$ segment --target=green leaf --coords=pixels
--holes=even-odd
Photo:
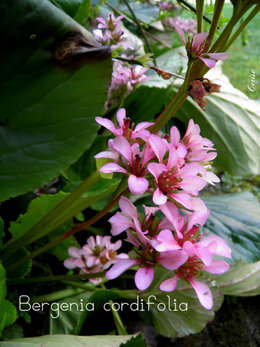
[[[45,336],[30,338],[19,339],[8,341],[1,342],[1,347],[64,347],[64,345],[76,347],[120,347],[122,343],[129,341],[134,335],[112,336],[114,335],[94,336],[83,336],[61,335],[45,335]]]
[[[50,211],[60,202],[65,199],[68,193],[60,192],[55,194],[49,194],[43,195],[31,201],[25,214],[19,216],[15,222],[11,222],[9,230],[14,238],[18,238],[25,234],[26,230],[27,231],[37,223]]]
[[[120,347],[146,347],[147,345],[145,341],[142,333],[141,333],[136,336],[133,336],[130,340],[126,342],[121,344]]]
[[[83,1],[84,0],[48,0],[52,3],[63,10],[63,11],[69,15],[69,16],[74,17],[79,9]]]
[[[246,296],[254,296],[260,294],[260,261],[250,264],[246,264],[241,261],[234,266],[231,266],[230,270],[226,273],[215,278],[215,281],[217,285],[225,295]]]
[[[201,110],[197,104],[189,97],[174,116],[187,123],[191,116],[199,125],[201,129],[202,136],[210,139],[214,144],[218,154],[217,158],[214,161],[214,165],[226,172],[234,175],[257,174],[260,169],[260,155],[259,157],[260,145],[258,140],[260,124],[260,111],[258,103],[255,102],[253,107],[250,105],[254,102],[249,100],[245,97],[243,98],[239,95],[226,92],[222,92],[213,94],[207,97],[207,102],[206,111]]]
[[[20,264],[19,263],[19,267],[16,268],[15,271],[8,271],[8,267],[10,259],[5,263],[6,269],[6,274],[9,280],[10,279],[21,279],[25,277],[28,273],[30,273],[32,265],[32,259],[27,260],[27,261]],[[27,249],[23,248],[21,248],[13,254],[11,258],[12,263],[15,262],[19,262],[19,260],[29,255],[30,253]]]
[[[8,300],[4,300],[7,292],[6,283],[6,275],[5,270],[1,263],[0,264],[0,313],[1,311],[0,318],[0,336],[2,331],[5,327],[14,323],[17,317],[17,314],[15,306],[10,302]]]
[[[0,30],[5,34],[0,41],[0,49],[6,53],[0,58],[2,72],[1,77],[2,92],[0,98],[0,111],[2,125],[0,129],[0,182],[1,186],[0,201],[29,191],[49,182],[78,158],[91,144],[95,138],[98,127],[94,120],[95,116],[103,112],[112,71],[111,57],[105,57],[109,52],[95,41],[92,35],[61,10],[47,0],[38,1],[34,0],[14,1],[3,0],[1,4],[0,14],[5,20],[1,21]],[[55,61],[53,53],[56,46],[67,34],[74,32],[96,49],[99,56],[90,58],[85,54],[79,56],[72,65],[68,62],[62,65],[63,60]],[[69,39],[79,45],[75,35]]]
[[[111,299],[115,299],[118,295],[117,293],[111,290],[98,290],[94,292],[85,292],[81,294],[62,300],[58,302],[59,306],[63,304],[64,307],[65,304],[76,303],[76,305],[71,305],[71,309],[65,311],[60,311],[57,317],[58,311],[50,311],[49,324],[49,330],[51,334],[68,334],[72,333],[75,334],[79,334],[83,323],[91,314],[93,312],[101,308],[103,304]]]
[[[237,260],[242,260],[247,263],[255,262],[260,259],[260,205],[257,198],[251,192],[244,192],[240,193],[203,197],[204,202],[211,211],[208,219],[203,230],[207,230],[212,234],[217,235],[225,239],[225,240],[232,250],[232,259],[233,263]]]
[[[5,235],[4,230],[4,223],[1,217],[0,218],[0,251],[3,245],[2,239],[4,236]]]

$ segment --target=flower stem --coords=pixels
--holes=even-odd
[[[218,26],[218,25],[221,15],[225,1],[226,0],[216,0],[214,10],[213,19],[210,28],[209,34],[207,39],[210,44],[212,40],[213,40],[215,32]]]
[[[140,33],[144,40],[147,46],[149,53],[153,54],[153,61],[155,65],[157,65],[156,60],[155,58],[152,50],[148,40],[140,23],[133,10],[127,0],[123,0],[128,9],[132,16],[134,21],[136,24],[140,32]]]
[[[110,303],[111,310],[113,317],[114,323],[115,323],[118,334],[119,335],[128,335],[128,334],[124,326],[120,316],[118,312],[118,311],[113,310],[113,301],[111,300],[109,300],[109,305]],[[104,284],[101,284],[101,286],[105,291],[106,289],[106,288]]]
[[[64,223],[78,213],[77,206],[79,198],[95,184],[100,178],[98,171],[95,171],[80,185],[67,197],[63,200],[53,209],[36,223],[32,228],[19,238],[11,241],[7,243],[3,250],[2,258],[4,259],[8,258],[19,249],[44,236]],[[74,206],[76,209],[75,211]]]
[[[22,284],[34,283],[43,282],[48,282],[55,281],[53,282],[60,281],[69,280],[88,279],[102,277],[105,275],[105,271],[100,272],[85,274],[65,275],[50,276],[42,277],[29,278],[21,279],[11,279],[9,280],[7,279],[9,283]]]
[[[197,23],[197,33],[201,33],[203,30],[203,14],[204,4],[204,0],[196,0],[196,7]]]

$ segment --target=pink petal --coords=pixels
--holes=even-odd
[[[124,127],[124,120],[126,117],[126,110],[122,108],[118,110],[117,114],[117,118],[119,126],[122,128]]]
[[[79,254],[80,249],[76,247],[70,247],[69,249],[68,247],[68,252],[70,256],[76,258],[80,258],[80,252]]]
[[[216,61],[212,59],[204,58],[200,56],[198,56],[199,59],[204,62],[204,63],[207,67],[211,68],[215,67],[216,63]]]
[[[210,273],[217,274],[221,274],[229,270],[229,264],[223,260],[213,260],[211,264],[211,265],[208,266],[204,265],[202,269]]]
[[[178,154],[177,150],[173,147],[171,147],[169,151],[169,155],[167,165],[167,169],[170,170],[177,164],[178,158]]]
[[[229,53],[225,52],[226,53],[207,53],[208,56],[215,60],[224,60],[228,58],[229,57]]]
[[[192,257],[195,253],[195,248],[192,242],[189,241],[185,241],[183,245],[183,250],[187,253],[189,257]]]
[[[68,269],[73,269],[77,266],[76,265],[74,261],[76,259],[70,258],[69,258],[65,260],[63,264],[64,264],[64,266]]]
[[[129,143],[126,138],[122,136],[119,136],[115,138],[113,142],[113,148],[119,153],[126,159],[128,160],[131,165],[133,160],[132,157],[132,152],[131,147]]]
[[[161,205],[165,204],[167,200],[167,196],[166,196],[161,192],[159,188],[157,188],[153,194],[153,202],[157,205]]]
[[[192,197],[191,199],[192,207],[191,209],[203,212],[206,212],[207,210],[207,208],[203,201],[199,198]]]
[[[155,123],[147,122],[142,122],[138,124],[135,128],[134,133],[141,131],[153,125]]]
[[[134,224],[126,217],[121,214],[121,213],[118,212],[107,221],[110,223],[111,223],[111,231],[110,231],[113,236],[115,236],[128,229],[134,227]]]
[[[214,235],[210,235],[208,236],[207,236],[200,241],[199,244],[204,246],[206,247],[210,245],[210,243],[216,242],[215,254],[229,258],[231,258],[231,250],[227,244],[225,240],[218,236]]]
[[[145,268],[139,268],[136,273],[135,276],[135,281],[136,287],[140,290],[145,290],[149,287],[152,282],[154,274],[154,269],[151,267],[147,267]]]
[[[131,217],[137,217],[137,210],[136,208],[130,200],[124,196],[121,196],[119,203],[119,206],[122,211]]]
[[[113,133],[117,130],[116,129],[113,122],[111,120],[104,118],[100,117],[96,117],[95,119],[97,123],[98,123],[109,130]],[[122,132],[123,134],[123,131]]]
[[[108,163],[104,165],[100,168],[100,170],[99,171],[103,173],[108,173],[119,172],[127,174],[127,171],[123,168],[117,164],[115,163]]]
[[[204,225],[207,220],[210,213],[210,210],[205,211],[207,212],[201,211],[194,211],[191,215],[191,217],[190,217],[187,229],[189,231],[195,224],[200,226],[201,228]]]
[[[155,177],[156,181],[157,183],[158,181],[158,179],[161,173],[165,171],[168,171],[166,166],[163,164],[155,163],[151,163],[149,164],[148,164],[147,168],[150,173]]]
[[[157,135],[152,134],[149,139],[149,142],[151,146],[154,151],[155,154],[160,162],[162,162],[164,156],[167,150],[166,142]]]
[[[208,286],[205,284],[201,282],[197,281],[193,279],[188,279],[190,283],[194,289],[202,306],[206,308],[208,310],[212,309],[213,305],[213,301],[212,294]]]
[[[161,252],[174,250],[181,249],[180,245],[178,243],[174,238],[172,233],[170,230],[164,229],[158,234],[157,239],[160,243],[158,244],[154,247],[157,251]]]
[[[118,154],[110,151],[104,151],[102,152],[101,152],[95,155],[94,158],[106,158],[116,160],[118,159]]]
[[[159,260],[163,267],[170,270],[175,270],[177,269],[187,261],[188,257],[187,253],[182,250],[176,250],[174,251],[164,252],[160,254]]]
[[[169,193],[169,194],[172,198],[178,202],[186,208],[190,210],[192,210],[193,209],[192,198],[188,193],[179,192],[179,193],[172,194],[174,193]]]
[[[128,269],[135,265],[137,263],[136,260],[130,259],[120,259],[114,264],[110,270],[108,270],[105,276],[107,279],[111,280],[119,276]]]
[[[199,243],[195,245],[195,252],[197,256],[201,259],[206,266],[207,266],[211,265],[212,261],[212,253],[205,247],[201,247]]]
[[[171,223],[176,231],[179,238],[183,238],[183,236],[180,231],[179,224],[179,214],[178,209],[172,202],[168,202],[160,206],[161,211],[162,211],[167,218]]]
[[[178,33],[179,34],[184,45],[186,46],[185,36],[184,32],[180,26],[176,23],[173,24],[175,29]]]
[[[177,285],[178,279],[178,277],[180,276],[176,275],[175,276],[162,282],[160,285],[160,289],[163,291],[168,292],[174,291],[175,290]]]
[[[146,179],[142,177],[137,177],[134,175],[130,175],[128,181],[128,186],[131,193],[135,195],[139,195],[142,194],[147,191],[147,190],[149,186],[149,181]]]
[[[208,36],[208,33],[198,33],[200,34],[196,34],[193,36],[192,43],[191,47],[194,52],[197,52],[201,46]]]
[[[170,130],[170,135],[171,143],[175,148],[179,144],[180,138],[180,134],[178,129],[176,128],[178,127],[172,126]]]

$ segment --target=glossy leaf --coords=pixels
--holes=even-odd
[[[204,227],[204,231],[208,231],[225,239],[225,240],[232,249],[232,264],[237,260],[242,260],[248,263],[255,262],[260,259],[260,205],[257,198],[251,192],[243,192],[241,193],[229,194],[205,197],[202,198],[211,212],[208,219]]]
[[[65,342],[67,346],[80,347],[118,347],[125,346],[121,344],[128,342],[132,338],[136,335],[129,335],[115,336],[111,335],[97,336],[81,336],[65,335],[59,334],[61,335],[47,335],[39,337],[19,339],[8,341],[1,342],[1,347],[64,347]],[[139,347],[143,347],[142,345]]]
[[[1,186],[0,197],[1,201],[36,188],[51,181],[79,157],[91,144],[95,138],[98,127],[94,120],[95,115],[100,115],[103,111],[112,70],[112,64],[108,49],[100,48],[91,34],[56,6],[47,0],[26,0],[22,1],[14,0],[10,3],[6,0],[1,3],[0,13],[2,18],[6,19],[0,25],[1,32],[6,34],[1,36],[0,47],[5,53],[0,60],[2,73],[1,78],[1,84],[2,90],[0,98],[1,123],[0,134],[0,182]],[[99,47],[96,55],[89,58],[87,54],[77,56],[72,64],[62,65],[62,55],[56,55],[60,60],[55,60],[53,53],[58,44],[67,34],[74,32],[95,47]],[[71,45],[77,39],[73,36]]]
[[[232,266],[228,272],[222,275],[215,278],[216,285],[220,288],[223,293],[227,295],[242,296],[254,296],[260,294],[260,261],[250,264],[246,264],[241,261],[236,264],[237,265]]]

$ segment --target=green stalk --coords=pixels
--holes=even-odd
[[[123,0],[128,9],[132,16],[134,21],[136,24],[140,32],[140,33],[144,40],[147,46],[149,53],[153,54],[153,61],[156,66],[156,60],[155,58],[152,50],[148,40],[140,23],[133,10],[127,0]]]
[[[157,119],[151,130],[153,133],[157,133],[164,125],[168,123],[168,122],[177,111],[186,99],[188,95],[188,88],[190,72],[191,68],[193,64],[192,64],[191,60],[188,60],[187,69],[184,82],[182,86],[179,89],[177,93],[171,101],[170,103]]]
[[[196,8],[197,24],[197,33],[201,33],[203,30],[203,16],[204,4],[204,0],[196,0]]]
[[[215,32],[218,26],[218,25],[221,15],[225,1],[226,0],[216,0],[214,10],[213,19],[210,28],[209,34],[207,39],[210,44],[212,40],[213,40]]]
[[[260,5],[256,5],[254,8],[246,18],[240,26],[231,37],[228,41],[225,47],[225,51],[230,47],[239,36],[246,27],[250,21],[254,18],[259,11],[260,9]]]
[[[58,281],[71,280],[88,279],[102,277],[105,275],[105,270],[101,272],[85,274],[65,275],[50,276],[42,277],[29,278],[21,279],[14,280],[14,279],[9,280],[7,279],[9,283],[21,284],[25,284],[43,282],[54,282]]]
[[[12,240],[5,245],[2,256],[4,260],[9,257],[19,249],[44,236],[64,223],[75,215],[73,209],[78,203],[78,199],[96,183],[97,183],[100,177],[98,171],[95,171],[79,186],[66,198],[62,201],[52,210],[46,215],[27,232],[22,236],[16,240]]]
[[[240,18],[244,15],[251,6],[252,5],[247,2],[246,2],[239,12],[234,11],[234,12],[229,22],[223,31],[210,50],[210,53],[219,52],[221,52],[224,48],[230,37],[235,26],[238,22]]]

